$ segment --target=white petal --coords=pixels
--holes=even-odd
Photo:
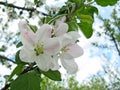
[[[74,60],[75,59],[66,59],[63,57],[59,58],[61,59],[61,62],[63,66],[67,71],[67,73],[71,74],[75,74],[78,70],[78,66]]]
[[[28,62],[29,63],[34,62],[34,61],[36,57],[36,56],[33,51],[23,48],[22,48],[19,55],[21,60],[24,62]]]
[[[60,50],[60,46],[59,42],[57,38],[51,38],[44,41],[45,52],[53,55],[54,54],[55,54]]]
[[[51,58],[53,58],[51,65],[51,70],[57,70],[61,67],[60,66],[58,62],[58,58],[60,58],[56,55],[55,55]]]
[[[35,61],[37,65],[40,69],[44,71],[48,71],[50,69],[52,60],[51,56],[47,54],[43,54],[36,57],[39,58]]]
[[[55,25],[57,27],[58,27],[60,23],[64,23],[66,20],[66,16],[64,16],[56,20]]]
[[[36,31],[36,41],[35,39],[36,43],[37,43],[45,40],[51,37],[51,34],[52,30],[51,26],[47,24],[43,24],[40,28],[40,29]]]
[[[56,29],[55,33],[56,31],[55,35],[56,33],[56,36],[60,36],[64,34],[68,31],[68,25],[65,23],[60,23],[57,29]]]
[[[67,34],[65,34],[63,35],[59,37],[58,37],[60,44],[61,48],[62,48],[67,45],[71,43],[71,39],[73,39]]]
[[[80,36],[78,32],[72,31],[67,33],[69,34],[68,35],[72,38],[71,41],[71,42],[75,43],[73,42],[76,42],[76,39],[77,41]]]
[[[71,44],[68,46],[68,50],[67,53],[69,53],[72,57],[76,58],[82,55],[83,55],[83,50],[79,45],[75,44]]]
[[[21,37],[23,45],[27,47],[34,47],[32,46],[36,43],[34,41],[35,35],[34,31],[33,33],[32,31],[28,26],[26,22],[24,21],[20,21],[19,24],[19,28],[21,32]]]
[[[73,59],[73,58],[70,54],[66,52],[62,52],[62,54],[60,54],[60,57],[64,57],[64,59],[70,60],[68,59]]]

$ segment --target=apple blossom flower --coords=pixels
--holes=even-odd
[[[51,63],[53,60],[52,55],[56,54],[59,51],[60,47],[59,40],[58,42],[57,38],[51,38],[52,33],[51,35],[52,30],[51,26],[47,24],[43,24],[35,33],[30,29],[25,21],[21,21],[20,23],[19,21],[19,28],[21,32],[21,37],[23,45],[23,47],[20,52],[20,57],[22,61],[30,63],[35,62],[40,69],[44,71],[47,71],[52,68]]]
[[[66,69],[69,74],[73,74],[77,72],[78,68],[78,67],[75,61],[74,62],[74,58],[76,58],[82,55],[83,54],[83,50],[80,46],[75,43],[76,41],[79,37],[79,36],[78,32],[73,31],[71,32],[67,32],[68,30],[68,25],[66,23],[62,23],[62,21],[57,28],[56,28],[54,32],[55,32],[55,36],[57,36],[60,43],[61,48],[61,52],[59,56],[63,67]],[[55,66],[57,66],[56,64]]]

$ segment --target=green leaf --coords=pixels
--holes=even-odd
[[[41,73],[42,73],[49,78],[55,81],[61,81],[61,75],[59,71],[58,70],[54,71],[50,70],[46,72],[45,71],[41,71]]]
[[[75,3],[82,2],[84,0],[68,0]]]
[[[86,37],[86,38],[90,38],[91,37],[93,33],[92,24],[89,24],[85,22],[82,22],[78,24],[81,30]]]
[[[57,15],[52,18],[52,19],[47,22],[49,24],[50,24],[55,21],[55,20],[59,18],[67,15],[68,14],[59,14],[61,15]]]
[[[22,64],[17,66],[16,67],[11,74],[8,80],[9,82],[11,80],[14,75],[20,75],[20,74],[23,70],[23,65]]]
[[[28,25],[34,33],[38,30],[37,26],[29,24]]]
[[[89,12],[89,16],[90,14],[93,18],[95,12],[97,15],[98,13],[98,8],[93,6],[89,6],[88,5],[87,10]]]
[[[15,46],[18,48],[22,46],[23,46],[22,42],[20,42]]]
[[[5,52],[7,49],[8,48],[4,45],[3,44],[0,48],[0,52]]]
[[[93,20],[91,16],[89,15],[80,14],[78,17],[79,17],[82,22],[86,22],[90,24],[94,23],[93,22]]]
[[[81,8],[77,10],[76,9],[75,16],[76,16],[81,20],[84,22],[93,23],[94,19],[94,15],[95,13],[98,14],[98,9],[96,7],[92,6],[89,6],[85,7],[85,6]]]
[[[97,4],[102,6],[106,6],[110,5],[111,6],[117,3],[117,1],[120,1],[118,0],[95,0]]]
[[[18,51],[17,52],[15,56],[15,57],[16,64],[20,65],[19,64],[25,65],[26,63],[21,61],[20,57],[19,56],[20,50]]]
[[[78,27],[79,27],[75,21],[69,21],[71,22],[67,22],[67,23],[69,27],[68,31],[78,31]]]
[[[34,0],[34,4],[38,4],[40,0]]]
[[[12,88],[9,90],[40,90],[40,78],[38,74],[34,71],[30,71],[32,72],[29,72],[19,76],[17,79],[12,82],[10,86]]]

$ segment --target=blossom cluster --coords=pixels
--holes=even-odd
[[[62,65],[66,70],[69,74],[73,74],[77,72],[78,68],[78,66],[75,61],[74,58],[76,58],[82,55],[83,54],[83,50],[76,42],[78,39],[80,35],[79,36],[78,32],[72,31],[68,32],[68,26],[67,24],[63,22],[59,22],[54,25],[44,24],[35,32],[32,31],[28,25],[26,21],[20,21],[19,23],[19,27],[21,34],[21,38],[23,45],[22,49],[20,51],[20,59],[25,62],[31,63],[35,62],[37,66],[38,66],[40,70],[47,71],[50,69],[53,70],[58,70],[60,67],[59,59],[60,60]]]

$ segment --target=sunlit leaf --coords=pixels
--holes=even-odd
[[[57,71],[59,70],[55,71],[50,70],[46,72],[45,71],[41,71],[44,75],[51,79],[55,81],[61,81],[61,75],[59,71]]]
[[[76,22],[75,21],[71,21],[67,23],[69,27],[68,31],[78,31],[78,26]]]
[[[91,37],[93,33],[92,24],[89,24],[85,22],[82,22],[78,24],[80,28],[81,32],[82,31],[86,38],[90,38]]]
[[[90,24],[94,23],[93,22],[93,20],[91,16],[89,15],[80,14],[78,17],[79,17],[82,22],[86,22]]]

